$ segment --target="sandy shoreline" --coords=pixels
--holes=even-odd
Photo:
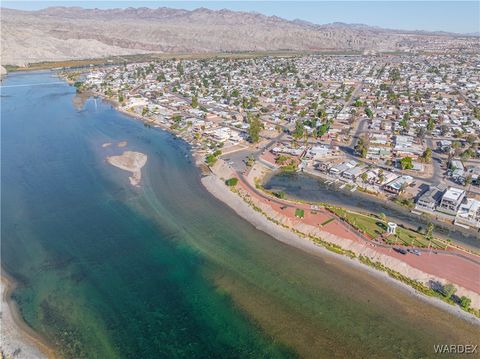
[[[342,261],[347,265],[357,268],[388,282],[417,297],[428,303],[436,306],[467,321],[480,326],[480,319],[471,314],[464,311],[458,307],[448,304],[437,298],[427,296],[420,293],[408,285],[392,278],[386,273],[370,267],[346,256],[332,252],[316,244],[310,240],[301,237],[289,230],[273,223],[266,218],[255,211],[237,195],[230,191],[223,181],[214,175],[209,175],[201,179],[203,186],[216,198],[230,207],[240,216],[257,228],[281,242],[302,250],[310,254],[320,256],[330,256]]]
[[[1,352],[5,358],[34,359],[55,358],[55,351],[34,331],[23,320],[16,306],[16,304],[11,298],[11,294],[15,287],[14,282],[2,272],[1,277],[1,283],[0,287],[2,300],[1,305],[1,342],[0,346]]]

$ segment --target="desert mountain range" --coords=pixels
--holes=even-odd
[[[223,10],[212,10],[201,8],[192,11],[168,8],[133,8],[100,10],[75,7],[52,7],[36,11],[24,11],[1,8],[1,64],[22,65],[43,61],[53,61],[74,59],[95,58],[111,55],[122,55],[146,53],[184,53],[292,50],[323,51],[393,51],[406,49],[412,37],[425,36],[452,36],[438,33],[417,33],[389,30],[361,25],[350,25],[339,23],[324,25],[317,25],[301,20],[290,21],[274,16],[266,16],[258,13]]]

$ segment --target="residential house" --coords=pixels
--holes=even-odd
[[[409,184],[413,183],[413,178],[407,175],[403,175],[384,185],[384,190],[391,193],[398,194],[403,191],[405,187],[411,185]]]
[[[448,214],[452,215],[456,215],[459,208],[466,194],[465,190],[453,187],[450,187],[443,195],[440,203],[437,208],[437,211]]]
[[[477,228],[480,228],[480,201],[472,198],[467,198],[466,203],[462,203],[459,208],[459,209],[455,218],[455,224],[460,225]]]
[[[441,198],[443,191],[436,187],[431,187],[419,197],[414,208],[421,211],[434,212]]]

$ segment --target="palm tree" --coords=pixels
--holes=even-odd
[[[379,214],[379,216],[381,220],[381,221],[386,222],[387,222],[387,215],[386,217],[385,212],[384,214],[383,212]]]
[[[426,234],[425,233],[425,238],[429,241],[428,248],[429,249],[431,248],[431,244],[433,239],[433,233],[434,227],[433,223],[430,222],[427,227]]]

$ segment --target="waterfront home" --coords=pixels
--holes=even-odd
[[[284,153],[296,156],[298,156],[302,155],[305,150],[305,147],[303,146],[296,148],[285,146],[281,146],[283,147],[276,147],[272,148],[271,152],[274,154]]]
[[[456,215],[459,208],[466,194],[466,191],[455,187],[450,187],[443,195],[440,203],[437,208],[437,211],[448,214],[452,215]]]
[[[221,127],[223,128],[218,128],[211,131],[210,132],[210,136],[211,134],[212,138],[220,142],[224,142],[228,140],[230,137],[230,128],[226,127]]]
[[[327,156],[331,153],[331,150],[329,146],[325,145],[316,145],[318,146],[314,146],[308,150],[306,158],[307,157],[311,159],[318,160]]]
[[[425,192],[419,197],[414,208],[421,211],[434,212],[441,198],[444,191],[443,191],[436,187],[432,186]]]
[[[148,104],[148,100],[146,98],[140,97],[130,97],[127,102],[126,106],[124,107],[130,108],[134,108],[143,107],[147,105]]]
[[[324,172],[328,172],[329,170],[332,166],[333,165],[332,162],[328,161],[317,161],[314,167],[319,171]]]
[[[377,183],[380,169],[376,168],[372,168],[374,169],[371,169],[366,172],[365,171],[366,175],[365,183],[372,185],[374,185]]]
[[[329,173],[333,175],[339,175],[343,173],[343,172],[353,168],[357,165],[357,162],[353,160],[349,160],[341,163],[334,166],[329,169]]]
[[[342,177],[354,181],[363,173],[368,169],[364,166],[358,166],[347,170],[342,173]]]
[[[466,203],[462,203],[459,208],[459,209],[455,218],[455,224],[469,227],[480,228],[480,201],[472,198],[467,198]]]
[[[405,188],[406,187],[413,183],[413,178],[407,175],[403,175],[384,185],[384,190],[391,193],[398,194],[402,192]]]

